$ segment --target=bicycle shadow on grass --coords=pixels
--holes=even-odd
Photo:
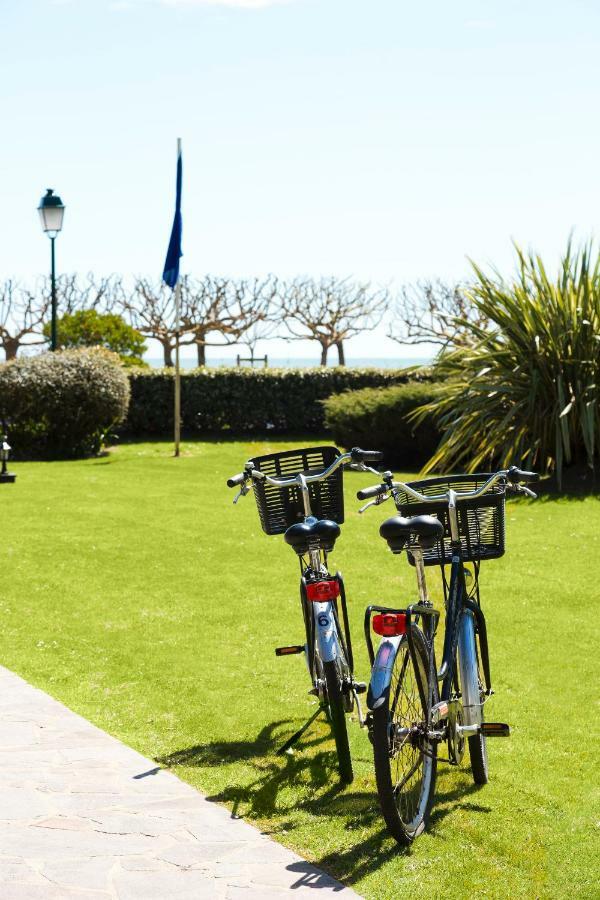
[[[241,762],[250,765],[252,777],[244,783],[231,781],[222,789],[206,798],[230,806],[232,818],[242,817],[248,821],[268,819],[270,823],[262,832],[284,838],[298,827],[297,811],[301,810],[316,820],[338,819],[351,844],[310,861],[346,884],[354,884],[389,863],[391,856],[410,857],[418,844],[408,848],[400,847],[388,833],[384,826],[374,784],[367,790],[356,790],[340,782],[337,769],[337,760],[328,731],[314,731],[303,737],[296,752],[279,756],[275,753],[287,736],[291,720],[280,720],[264,727],[254,740],[210,742],[181,749],[157,759],[158,763],[169,768],[226,766]],[[444,839],[442,821],[459,810],[477,814],[489,813],[491,809],[473,802],[479,789],[463,774],[459,782],[437,791],[428,829],[429,836],[435,840]],[[286,792],[295,785],[304,788],[301,794],[287,797]]]
[[[250,780],[242,783],[243,774],[239,773],[238,783],[231,783],[207,799],[232,805],[232,816],[243,815],[249,819],[281,817],[300,807],[314,813],[320,805],[342,793],[345,786],[339,781],[336,756],[329,733],[316,730],[304,735],[295,750],[278,756],[277,751],[289,735],[291,720],[279,720],[264,727],[254,740],[230,741],[219,741],[191,746],[157,758],[157,763],[166,768],[187,767],[208,768],[247,763],[252,773]],[[293,799],[287,804],[280,799],[281,791],[294,785],[311,787],[311,799],[303,801]],[[283,824],[274,830],[287,830],[295,826]],[[331,749],[320,749],[326,742]]]
[[[409,859],[419,847],[419,841],[408,847],[402,847],[391,837],[385,828],[381,827],[374,833],[343,850],[337,850],[314,859],[314,864],[330,873],[347,885],[352,885],[388,864],[393,856]],[[481,789],[477,785],[464,783],[450,790],[437,792],[427,831],[428,836],[434,840],[444,840],[443,830],[439,826],[445,818],[461,809],[469,812],[482,813],[490,813],[490,809],[471,802],[465,798]],[[374,795],[368,794],[374,806],[368,817],[364,817],[362,824],[367,825],[374,820],[382,822],[379,806]],[[350,821],[346,828],[357,827]],[[324,811],[323,815],[330,815],[332,810]],[[367,795],[360,794],[355,796],[363,798]]]
[[[167,768],[172,768],[177,766],[210,767],[247,760],[260,759],[277,750],[280,729],[292,720],[279,720],[262,728],[255,740],[229,741],[217,741],[204,744],[197,744],[156,758],[156,761]]]

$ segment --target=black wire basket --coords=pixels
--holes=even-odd
[[[492,489],[481,497],[473,499],[457,500],[457,513],[463,560],[475,562],[501,557],[505,551],[505,486],[497,483]],[[435,515],[444,524],[444,534],[434,547],[423,552],[424,565],[443,565],[451,563],[452,557],[448,502],[424,503],[413,499],[400,489],[396,494],[396,505],[404,516]],[[429,496],[445,492],[451,489],[458,493],[473,491],[483,486],[492,475],[479,473],[468,475],[454,475],[409,482],[408,485],[425,496]]]
[[[297,486],[279,488],[254,479],[254,492],[262,528],[265,533],[271,535],[283,533],[293,524],[303,521],[305,514],[302,493]],[[299,473],[310,475],[325,469],[341,454],[336,447],[324,446],[293,450],[256,457],[251,460],[252,466],[269,476],[291,478]],[[308,484],[312,515],[319,519],[330,519],[340,524],[344,522],[343,468],[340,467],[323,481]]]

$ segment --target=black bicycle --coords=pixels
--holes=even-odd
[[[369,606],[365,614],[365,633],[372,669],[367,701],[367,724],[373,746],[376,780],[381,809],[389,831],[400,844],[409,845],[426,827],[434,799],[439,745],[447,744],[449,764],[460,765],[467,746],[474,783],[481,786],[488,782],[487,737],[510,735],[508,724],[484,722],[484,706],[492,692],[486,623],[480,599],[479,570],[482,561],[502,556],[505,548],[505,498],[507,493],[537,496],[524,484],[538,480],[536,474],[513,467],[493,474],[458,475],[403,483],[393,481],[391,472],[384,473],[382,483],[357,493],[359,500],[373,498],[359,512],[393,497],[400,514],[385,520],[379,530],[394,554],[407,550],[409,561],[416,569],[419,601],[403,609]],[[424,570],[427,565],[439,565],[442,571],[446,614],[441,667],[437,668],[434,642],[440,614],[429,600]],[[382,638],[376,654],[373,647],[371,628]],[[464,566],[472,562],[473,572]],[[445,566],[451,567],[448,580]]]
[[[228,487],[241,487],[235,501],[253,489],[263,530],[270,535],[281,534],[299,557],[301,575],[300,594],[306,639],[304,644],[276,648],[276,656],[304,653],[312,683],[310,692],[318,698],[319,704],[314,714],[279,750],[280,754],[289,751],[322,711],[326,714],[334,734],[340,778],[347,783],[352,782],[353,774],[345,716],[352,711],[356,702],[360,720],[363,721],[358,694],[366,691],[366,685],[354,680],[353,657],[344,585],[341,573],[329,574],[328,554],[333,550],[344,520],[343,467],[349,465],[361,471],[379,472],[365,465],[369,461],[380,461],[382,453],[354,448],[351,452],[342,454],[334,447],[316,447],[277,453],[253,458],[247,462],[243,472],[227,480]]]

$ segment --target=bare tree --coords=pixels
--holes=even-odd
[[[259,342],[268,340],[277,336],[277,332],[280,326],[281,319],[274,311],[263,319],[258,320],[245,331],[239,343],[247,347],[253,360],[256,356],[257,348]]]
[[[207,276],[198,282],[188,278],[182,286],[182,331],[192,339],[186,342],[196,343],[199,367],[206,364],[206,346],[223,347],[238,343],[260,324],[266,324],[273,314],[273,300],[277,291],[277,282],[273,277],[236,280],[224,277]]]
[[[32,346],[47,343],[42,331],[49,305],[49,300],[43,292],[31,291],[11,279],[7,279],[0,287],[0,346],[4,349],[6,361],[16,358],[19,348],[24,345]]]
[[[428,343],[440,346],[442,352],[450,346],[457,346],[468,343],[471,332],[463,323],[468,322],[482,328],[486,328],[487,320],[470,300],[464,286],[459,284],[449,285],[438,280],[434,282],[427,281],[404,287],[401,291],[395,306],[395,315],[388,332],[389,337],[401,344],[415,344]]]
[[[113,275],[99,277],[90,272],[83,278],[76,273],[59,275],[56,283],[57,293],[57,306],[59,315],[72,314],[81,310],[95,309],[107,313],[122,305],[123,291],[121,276]],[[51,292],[50,277],[45,277],[42,289],[44,296],[49,297]]]
[[[321,365],[326,366],[329,349],[335,346],[338,352],[338,365],[345,365],[344,341],[365,331],[373,329],[379,322],[388,303],[388,292],[385,288],[373,289],[369,283],[358,283],[345,279],[330,277],[317,280],[298,278],[288,284],[280,296],[282,314],[289,333],[287,340],[317,340],[321,346]]]
[[[156,284],[146,279],[138,278],[131,293],[123,292],[120,303],[121,310],[129,318],[131,323],[142,335],[155,340],[162,346],[165,367],[173,366],[173,352],[176,341],[176,328],[174,303],[171,289],[162,282]],[[187,283],[187,278],[181,280],[182,294]],[[180,339],[180,344],[192,343],[191,339]]]

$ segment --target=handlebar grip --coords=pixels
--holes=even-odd
[[[384,453],[376,450],[366,450],[356,447],[350,451],[352,458],[355,462],[378,462],[384,459]]]
[[[539,474],[534,472],[524,471],[515,466],[510,466],[507,477],[509,482],[513,484],[524,483],[531,483],[539,481]]]
[[[246,473],[239,473],[227,479],[227,487],[232,488],[241,484],[245,481],[246,477]]]
[[[385,484],[381,484],[360,490],[357,493],[357,499],[361,500],[365,500],[374,497],[379,496],[385,493],[389,490],[389,486]]]

